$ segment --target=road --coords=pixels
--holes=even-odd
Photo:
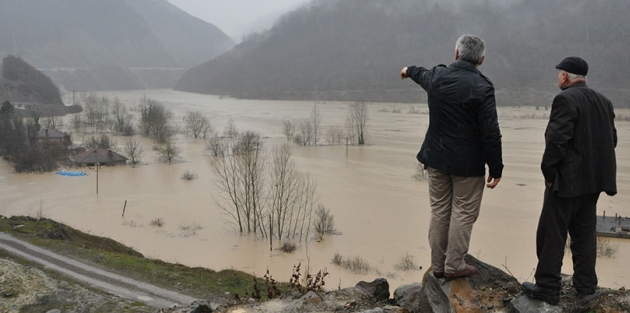
[[[13,237],[5,233],[0,232],[0,248],[25,259],[41,264],[50,269],[67,275],[75,279],[86,283],[94,287],[108,292],[123,298],[140,301],[150,306],[158,308],[165,308],[170,307],[174,304],[183,305],[188,305],[197,299],[149,284],[130,279],[63,256],[38,247]]]

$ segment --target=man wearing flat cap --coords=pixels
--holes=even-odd
[[[588,72],[588,63],[580,57],[571,56],[564,59],[556,67],[558,71],[558,85],[562,91],[554,98],[548,124],[545,133],[545,147],[541,167],[546,186],[542,211],[540,216],[536,237],[538,264],[534,275],[536,284],[525,282],[522,286],[523,291],[530,297],[556,305],[560,301],[561,270],[568,232],[570,238],[570,245],[573,263],[573,284],[579,299],[594,294],[597,286],[596,263],[596,207],[601,191],[611,196],[617,194],[616,181],[616,165],[615,148],[617,144],[617,134],[614,123],[615,115],[611,101],[601,94],[586,86],[586,76]]]

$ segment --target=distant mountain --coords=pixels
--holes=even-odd
[[[63,106],[59,90],[49,78],[20,58],[8,54],[2,61],[1,66],[2,75],[0,79],[0,98],[3,102],[7,100],[13,103],[22,103],[52,105],[59,105]]]
[[[474,0],[461,1],[413,0],[315,0],[310,5],[285,15],[268,32],[251,36],[229,52],[187,71],[177,83],[176,89],[191,92],[228,95],[241,98],[341,100],[360,101],[396,101],[413,102],[423,98],[423,91],[407,81],[401,82],[398,73],[403,66],[416,65],[431,67],[441,63],[448,64],[453,61],[455,40],[464,33],[480,35],[487,43],[487,57],[480,70],[496,83],[499,105],[534,104],[545,104],[557,90],[554,86],[556,78],[554,66],[563,58],[570,55],[580,55],[591,64],[589,84],[608,90],[618,105],[630,105],[630,75],[630,60],[627,52],[630,48],[630,0],[512,0],[496,1]]]
[[[159,87],[175,81],[179,72],[173,72],[174,68],[186,68],[206,61],[230,49],[235,44],[230,38],[213,25],[202,21],[183,12],[165,0],[0,0],[0,54],[15,54],[34,66],[45,70],[53,79],[74,77],[74,79],[64,79],[58,82],[66,89],[89,90],[115,87],[129,89],[140,86],[155,87],[151,81],[142,81],[143,75],[136,72],[150,69],[169,69],[157,75],[166,75],[166,79],[157,79]],[[134,72],[129,77],[135,82],[129,86],[118,86],[116,81],[104,74],[103,67]],[[89,79],[81,79],[87,75]]]

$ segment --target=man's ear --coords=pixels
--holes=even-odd
[[[481,64],[483,63],[485,59],[485,55],[483,56],[482,57],[478,65],[477,66],[483,65]]]
[[[458,49],[456,49],[455,58],[456,62],[459,58],[459,53]]]

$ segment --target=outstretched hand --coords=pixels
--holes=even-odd
[[[501,179],[502,178],[495,178],[489,175],[488,175],[486,187],[492,189],[494,189],[499,183]]]
[[[407,76],[407,71],[408,67],[405,67],[401,70],[400,75],[401,79],[405,79],[409,76]]]

